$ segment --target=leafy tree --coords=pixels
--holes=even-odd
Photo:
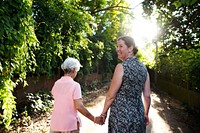
[[[99,70],[98,64],[103,63],[99,66],[104,66],[108,68],[103,70],[112,69],[112,58],[114,50],[115,43],[113,42],[117,35],[119,31],[120,24],[122,20],[122,12],[125,12],[129,7],[122,1],[117,0],[113,1],[105,1],[107,0],[99,1],[61,1],[63,0],[57,1],[52,0],[47,2],[44,0],[36,0],[33,4],[34,18],[36,22],[36,35],[40,43],[40,48],[36,50],[37,71],[39,74],[44,73],[51,75],[54,69],[58,67],[61,62],[67,57],[70,56],[78,58],[81,60],[81,64],[84,66],[82,70],[85,74],[96,71],[98,72]],[[106,63],[102,61],[102,59],[107,60]]]
[[[108,1],[103,0],[101,1],[84,1],[80,3],[83,10],[87,11],[87,12],[93,16],[94,20],[91,26],[93,30],[93,34],[88,37],[90,41],[95,43],[100,42],[104,45],[104,49],[102,50],[100,54],[102,56],[94,56],[97,54],[94,52],[92,61],[95,64],[93,68],[98,67],[96,71],[101,73],[112,72],[114,67],[117,62],[116,54],[115,51],[115,47],[116,43],[115,41],[118,35],[123,34],[121,29],[123,29],[123,22],[125,19],[125,14],[129,14],[129,8],[127,4],[122,0],[118,0]],[[91,44],[90,47],[94,47]]]
[[[162,45],[159,55],[160,61],[160,71],[165,77],[165,78],[169,79],[179,85],[192,90],[199,91],[200,89],[199,83],[200,81],[199,77],[200,73],[200,68],[197,66],[200,62],[199,54],[200,44],[200,25],[199,21],[200,17],[200,1],[196,0],[172,0],[168,1],[160,0],[145,0],[143,3],[143,8],[144,6],[146,16],[148,17],[153,13],[157,13],[157,20],[160,25],[162,32],[158,40]]]
[[[200,25],[199,21],[200,17],[200,10],[199,5],[200,7],[200,1],[196,0],[172,0],[168,1],[162,0],[145,0],[143,3],[144,10],[147,15],[150,15],[155,9],[158,16],[157,20],[162,29],[162,33],[159,40],[163,42],[163,47],[165,50],[165,52],[178,49],[191,49],[191,48],[195,49],[200,48],[200,43],[199,45],[200,37],[200,33],[199,35],[200,29]]]
[[[44,0],[36,0],[33,4],[34,18],[36,22],[36,34],[38,39],[40,43],[40,49],[35,50],[38,67],[37,68],[37,72],[41,74],[47,74],[52,75],[53,70],[58,67],[61,63],[66,57],[71,56],[78,58],[80,57],[79,55],[82,50],[89,55],[90,51],[88,48],[88,41],[86,35],[92,33],[88,22],[90,21],[91,17],[89,14],[85,13],[78,9],[78,5],[72,1],[67,2],[62,0],[57,1],[57,0],[48,1]]]
[[[79,58],[84,67],[81,71],[85,74],[96,71],[108,72],[102,69],[110,70],[113,69],[112,63],[117,61],[113,57],[115,46],[115,40],[117,35],[120,34],[122,28],[121,24],[123,20],[123,13],[127,12],[128,7],[123,0],[107,0],[95,1],[73,0],[13,0],[2,0],[0,3],[1,7],[0,12],[0,25],[2,28],[0,32],[0,58],[0,108],[1,124],[6,126],[8,129],[12,119],[12,113],[15,109],[15,98],[13,95],[13,90],[19,82],[23,82],[26,86],[26,82],[25,80],[27,76],[44,74],[50,76],[57,72],[60,67],[61,62],[69,56]]]

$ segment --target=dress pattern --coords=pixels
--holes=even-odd
[[[122,80],[122,84],[116,96],[116,97],[111,106],[109,120],[108,133],[144,133],[146,132],[146,128],[144,114],[144,108],[141,95],[142,95],[142,90],[144,86],[146,80],[147,74],[147,70],[145,66],[136,58],[129,58],[122,62],[122,63],[124,71],[123,79]]]

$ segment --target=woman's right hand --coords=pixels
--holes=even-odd
[[[103,122],[104,124],[107,116],[107,114],[103,114],[99,115],[103,118],[102,119]]]

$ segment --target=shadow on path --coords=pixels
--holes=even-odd
[[[147,133],[196,133],[200,131],[200,126],[198,125],[197,124],[193,118],[195,118],[196,117],[191,114],[189,114],[181,104],[181,103],[176,100],[172,98],[166,93],[157,90],[153,90],[151,95],[152,99],[152,101],[149,114],[151,124],[147,126]],[[95,93],[96,98],[89,102],[85,102],[88,104],[85,104],[88,109],[93,115],[98,116],[99,116],[102,110],[105,99],[106,87],[105,85],[104,91],[100,93]],[[81,133],[107,133],[108,123],[108,121],[103,125],[102,126],[95,124],[80,114],[82,121]],[[85,99],[87,96],[86,94]]]
[[[194,112],[188,111],[184,105],[179,101],[171,97],[166,93],[162,91],[158,90],[153,90],[152,97],[153,101],[152,106],[153,109],[157,110],[158,114],[170,128],[169,132],[178,133],[199,133],[200,129],[199,114],[194,114]],[[158,125],[159,127],[159,124]]]

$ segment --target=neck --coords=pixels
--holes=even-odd
[[[132,55],[129,56],[125,59],[132,58],[136,58],[136,56]]]
[[[70,73],[66,74],[64,74],[64,76],[69,77],[73,78],[72,77],[72,74]]]

